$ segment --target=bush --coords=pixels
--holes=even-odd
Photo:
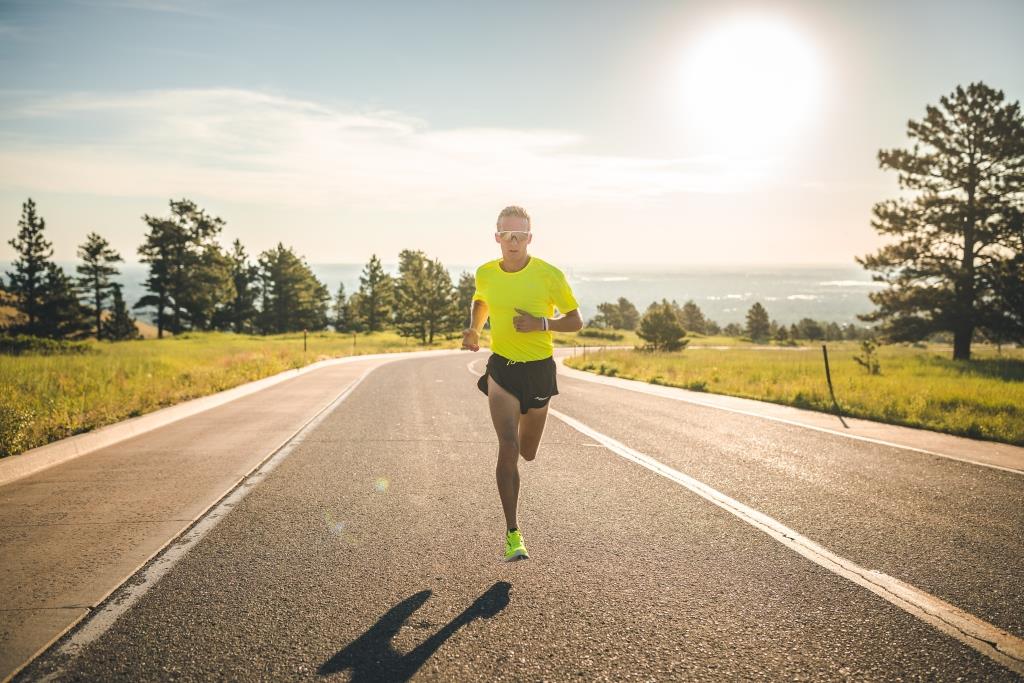
[[[0,354],[13,355],[35,354],[41,355],[78,354],[91,353],[95,351],[88,342],[81,342],[58,340],[27,335],[14,335],[0,334]]]
[[[584,337],[588,337],[606,339],[616,341],[624,339],[624,334],[609,331],[607,332],[596,328],[586,327],[577,332],[577,336]]]
[[[32,411],[16,407],[12,405],[0,404],[0,457],[6,457],[24,451],[27,445],[28,432],[31,427],[33,415]]]

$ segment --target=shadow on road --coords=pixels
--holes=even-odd
[[[495,616],[509,604],[510,583],[501,581],[494,584],[457,617],[406,654],[396,651],[391,642],[408,618],[430,598],[432,591],[427,589],[409,597],[388,611],[368,630],[322,665],[318,671],[322,676],[352,669],[352,682],[386,680],[407,681],[439,647],[460,628],[467,625],[477,618],[490,618]]]

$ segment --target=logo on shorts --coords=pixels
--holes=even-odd
[[[548,396],[544,396],[542,397],[538,396],[534,396],[535,400],[543,400],[548,398]]]

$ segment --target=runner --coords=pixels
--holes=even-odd
[[[507,206],[498,216],[495,240],[501,246],[502,258],[487,262],[477,269],[470,328],[464,330],[463,349],[479,351],[479,333],[489,316],[491,323],[491,356],[477,386],[488,397],[491,416],[498,440],[497,484],[506,522],[505,560],[525,559],[529,556],[516,519],[520,480],[518,462],[520,455],[528,462],[535,458],[544,428],[550,398],[558,393],[551,330],[569,332],[580,330],[583,325],[576,300],[561,270],[527,253],[527,245],[533,240],[529,215],[520,206]],[[564,316],[552,319],[555,306]]]

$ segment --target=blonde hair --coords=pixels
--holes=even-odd
[[[500,229],[500,222],[503,217],[510,216],[524,218],[527,220],[528,226],[530,226],[530,216],[521,206],[511,205],[504,208],[499,214],[495,225]]]

